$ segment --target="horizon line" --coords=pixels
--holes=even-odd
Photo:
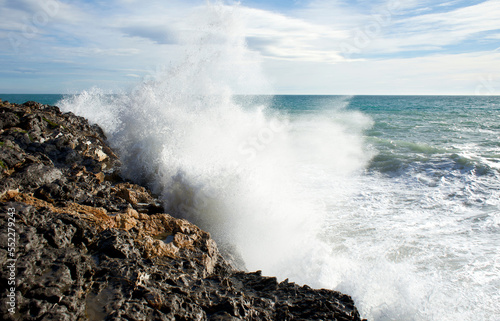
[[[414,94],[416,93],[408,94],[403,93],[399,94],[394,93],[390,94],[382,93],[384,94],[372,94],[368,93],[364,94],[350,94],[328,93],[268,93],[249,94],[247,93],[234,93],[233,96],[484,96],[499,97],[500,94],[452,94],[448,93],[438,94]],[[79,93],[0,93],[0,95],[63,95],[71,96],[81,94]],[[119,95],[121,94],[115,93],[105,94],[108,95]]]

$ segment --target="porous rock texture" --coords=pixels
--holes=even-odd
[[[0,281],[2,287],[0,312],[3,320],[361,320],[351,297],[335,291],[313,289],[286,281],[278,283],[276,278],[263,276],[260,271],[250,273],[236,270],[223,258],[210,235],[188,221],[165,214],[159,201],[145,188],[123,180],[119,175],[120,161],[106,143],[106,137],[100,128],[71,113],[61,113],[57,107],[31,102],[20,105],[0,101],[0,264]],[[7,266],[9,259],[7,236],[8,213],[15,213],[16,299],[15,313],[9,313],[7,304],[9,270]]]

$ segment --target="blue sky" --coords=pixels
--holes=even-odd
[[[470,1],[455,0],[443,1],[414,0],[364,1],[321,0],[271,1],[257,0],[227,1],[223,4],[224,14],[215,14],[207,9],[207,1],[146,0],[0,0],[0,93],[72,93],[95,87],[115,91],[133,86],[162,66],[175,66],[183,62],[195,46],[232,45],[242,39],[246,45],[244,59],[228,61],[234,68],[233,74],[240,70],[258,69],[267,86],[247,86],[248,91],[256,93],[304,94],[500,94],[500,0]],[[239,75],[240,87],[235,86],[234,92],[243,92],[245,73]],[[208,34],[212,42],[203,43]]]

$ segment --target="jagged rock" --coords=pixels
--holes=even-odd
[[[251,273],[236,270],[223,258],[210,234],[187,221],[164,213],[160,202],[144,187],[120,179],[118,158],[106,144],[104,134],[100,128],[71,113],[62,114],[58,108],[33,102],[17,105],[0,101],[0,263],[5,267],[10,257],[7,239],[8,213],[14,209],[16,221],[16,313],[10,313],[6,304],[0,306],[2,320],[303,320],[360,320],[357,309],[349,296],[330,290],[316,290],[285,281],[278,283],[276,278],[262,276],[259,271]],[[10,271],[5,268],[0,271],[0,283],[7,284]],[[4,303],[10,289],[3,288],[0,293]]]
[[[20,122],[19,118],[15,113],[9,112],[6,108],[2,108],[2,110],[0,110],[0,129],[2,129],[17,126]]]

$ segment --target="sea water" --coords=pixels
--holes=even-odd
[[[247,47],[238,25],[242,20],[232,7],[210,6],[194,14],[193,24],[199,24],[200,38],[188,40],[188,54],[183,62],[159,69],[134,87],[112,95],[96,87],[73,96],[48,97],[64,111],[72,111],[102,126],[123,163],[122,172],[127,178],[150,187],[163,200],[166,212],[189,219],[211,233],[223,250],[238,255],[247,269],[319,288],[336,289],[352,296],[363,317],[374,320],[500,320],[500,255],[500,97],[466,96],[265,96],[235,95],[234,86],[261,89],[269,85],[261,72],[259,59]],[[0,95],[0,99],[16,102],[14,96]],[[40,100],[33,94],[20,100]]]
[[[353,296],[363,317],[376,320],[499,320],[500,255],[500,97],[400,96],[238,96],[229,101],[217,102],[228,104],[237,111],[206,108],[201,104],[196,111],[182,109],[150,114],[147,109],[130,124],[110,122],[107,126],[110,140],[128,144],[120,150],[130,177],[153,188],[166,201],[167,211],[189,218],[211,232],[218,241],[236,248],[248,268],[316,287],[340,290]],[[91,103],[102,104],[103,97],[84,94],[58,102],[70,110],[78,99],[85,101],[81,108],[92,109]],[[104,121],[105,112],[93,111],[98,123]],[[36,96],[21,99],[38,100]]]
[[[310,183],[322,197],[327,213],[320,236],[329,247],[330,259],[321,261],[316,286],[330,285],[354,296],[363,315],[374,320],[496,320],[500,318],[500,251],[500,97],[400,96],[345,96],[344,113],[350,120],[337,116],[331,120],[349,128],[355,126],[359,117],[350,113],[361,112],[372,120],[372,125],[362,133],[366,149],[372,156],[362,171],[340,181],[322,169],[311,176]],[[279,96],[274,98],[273,105],[299,118],[303,115],[322,114],[338,108],[341,97],[315,96]]]

